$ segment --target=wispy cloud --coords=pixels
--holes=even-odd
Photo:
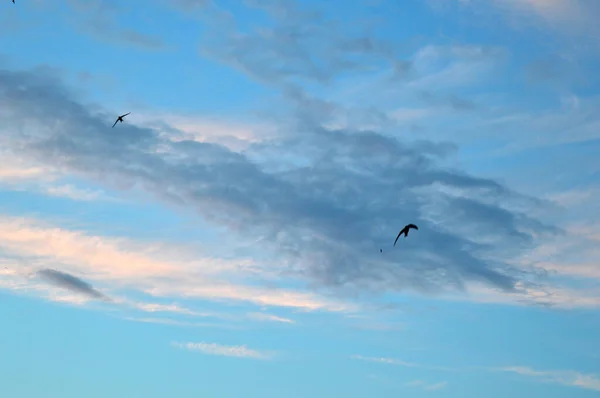
[[[273,322],[284,323],[293,324],[297,322],[294,320],[270,314],[258,312],[248,313],[248,317],[255,320]]]
[[[273,358],[274,354],[269,352],[260,351],[247,348],[245,345],[235,346],[220,345],[215,343],[208,343],[202,342],[194,343],[190,342],[186,343],[181,343],[175,342],[171,344],[178,348],[190,351],[194,351],[209,355],[223,356],[255,359],[264,360]]]
[[[433,366],[425,365],[416,363],[408,362],[398,359],[394,358],[380,357],[367,357],[359,355],[353,355],[351,358],[364,361],[379,363],[398,366],[416,368],[420,368],[439,371],[450,372],[454,372],[459,369],[449,367]]]
[[[598,14],[600,8],[596,2],[583,0],[468,0],[453,0],[463,6],[470,7],[488,7],[490,4],[505,13],[511,23],[518,28],[533,26],[554,30],[569,34],[576,34],[581,37],[592,35],[597,38],[600,31],[594,22],[594,16]]]
[[[592,374],[586,374],[575,371],[541,371],[526,367],[513,366],[496,369],[499,371],[515,373],[520,375],[534,378],[544,382],[554,383],[574,387],[596,391],[600,391],[600,376]]]
[[[544,382],[560,384],[568,386],[592,390],[600,391],[600,376],[593,374],[588,374],[570,370],[566,371],[543,371],[521,366],[497,367],[475,367],[453,368],[423,365],[404,361],[392,358],[378,357],[364,357],[359,355],[355,355],[351,358],[372,362],[399,366],[417,368],[447,372],[466,371],[500,372],[515,373],[524,376],[530,377]],[[428,384],[420,380],[416,380],[407,384],[414,387],[422,387],[429,390],[437,390],[445,387],[448,383],[444,382],[432,384]]]
[[[19,168],[6,165],[2,165],[0,168],[0,181],[21,181],[26,180],[37,179],[45,175],[46,171],[42,168],[33,167],[23,168]]]
[[[191,322],[165,318],[131,317],[126,317],[122,319],[134,322],[153,324],[157,324],[175,326],[181,327],[204,328],[234,329],[238,330],[244,328],[243,326],[230,324],[220,323],[198,322]]]
[[[469,301],[492,304],[517,305],[527,306],[532,305],[544,306],[549,308],[553,307],[565,309],[585,308],[590,309],[600,308],[600,290],[596,289],[580,289],[557,286],[554,284],[518,284],[516,292],[509,294],[500,290],[483,286],[480,284],[472,284],[468,286],[469,296],[448,295],[443,298],[448,300]]]
[[[403,361],[398,359],[381,357],[366,357],[359,355],[353,355],[352,358],[361,360],[365,361],[382,363],[407,367],[419,367],[420,365],[413,363]]]
[[[212,28],[202,41],[201,48],[202,53],[216,58],[222,62],[244,72],[266,84],[284,85],[289,83],[304,82],[308,81],[321,83],[330,82],[348,73],[354,73],[380,67],[382,63],[394,64],[398,48],[372,36],[363,34],[357,29],[353,31],[343,30],[335,23],[326,19],[324,13],[301,2],[289,1],[252,1],[245,4],[255,11],[261,11],[271,22],[270,26],[251,26],[243,30],[237,27],[237,16],[227,13],[225,17],[207,20]]]
[[[137,111],[130,119],[131,122],[141,126],[153,128],[162,134],[165,138],[176,142],[188,140],[207,143],[215,143],[224,146],[234,152],[240,152],[249,148],[252,144],[272,138],[276,133],[277,127],[263,121],[249,120],[226,120],[213,117],[200,117],[182,114],[166,113],[156,110],[141,110]]]
[[[65,185],[49,186],[45,191],[48,195],[68,198],[73,200],[84,201],[91,201],[100,199],[106,196],[100,191],[96,191],[88,189],[81,189],[69,184]]]
[[[126,12],[127,4],[123,3],[116,4],[103,0],[70,0],[67,2],[71,10],[75,12],[75,16],[67,15],[65,18],[82,32],[89,34],[96,38],[116,44],[130,46],[145,50],[162,50],[167,47],[161,38],[142,32],[130,29],[120,25],[117,18],[120,13]]]

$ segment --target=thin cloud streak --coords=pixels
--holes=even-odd
[[[261,360],[265,360],[272,359],[274,355],[273,353],[263,352],[247,348],[245,345],[235,346],[220,345],[215,343],[209,343],[201,342],[195,343],[191,342],[185,343],[173,342],[172,345],[178,348],[210,355],[243,358],[247,358]]]
[[[435,366],[424,365],[415,363],[407,362],[399,359],[382,357],[367,357],[360,355],[354,355],[350,358],[365,361],[379,363],[398,366],[406,367],[427,369],[432,370],[446,372],[455,372],[460,370],[455,368]]]
[[[500,372],[509,373],[513,373],[533,378],[543,382],[559,384],[567,386],[597,391],[600,391],[600,375],[582,373],[577,371],[570,370],[556,371],[543,371],[521,366],[495,367],[475,367],[453,368],[421,365],[391,358],[379,357],[366,357],[354,354],[351,358],[372,362],[400,366],[447,372],[470,371]],[[432,389],[437,389],[445,387],[445,383],[440,383],[429,387]],[[426,384],[421,381],[413,381],[413,386],[417,385],[422,386]]]
[[[255,320],[264,321],[283,323],[291,324],[295,324],[296,322],[294,320],[270,314],[255,312],[254,313],[250,313],[249,312],[248,317]]]
[[[497,368],[496,371],[515,373],[524,376],[530,377],[545,382],[580,388],[595,391],[600,391],[600,375],[586,374],[575,371],[542,371],[533,369],[528,367],[513,366],[511,367]]]
[[[121,319],[133,322],[153,324],[157,324],[171,326],[181,327],[200,328],[215,328],[222,329],[241,330],[245,329],[243,326],[221,323],[195,322],[182,321],[178,320],[163,318],[149,318],[129,317],[125,317]]]

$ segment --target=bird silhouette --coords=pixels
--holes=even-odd
[[[411,228],[417,230],[418,230],[418,227],[416,225],[412,224],[408,224],[401,230],[400,231],[395,240],[394,245],[395,246],[398,239],[403,233],[405,238],[406,236],[407,238],[408,233]]]
[[[130,111],[129,113],[123,114],[125,115],[118,116],[118,117],[112,127],[114,128],[115,126],[118,122],[122,122],[124,121],[123,118],[131,113]]]

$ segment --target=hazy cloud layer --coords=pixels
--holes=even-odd
[[[358,21],[351,23],[346,22],[343,27],[323,11],[300,2],[275,0],[249,0],[245,2],[247,7],[262,11],[271,23],[268,27],[264,25],[242,28],[236,16],[229,13],[221,14],[206,20],[209,34],[202,41],[200,48],[201,53],[218,59],[228,65],[244,72],[264,83],[274,84],[309,82],[328,83],[348,73],[374,71],[386,66],[397,66],[400,72],[409,67],[399,67],[403,64],[396,56],[403,48],[397,43],[387,43],[367,33],[366,26]]]
[[[21,154],[116,189],[142,188],[164,201],[194,210],[213,223],[226,226],[241,236],[262,236],[261,245],[284,260],[287,274],[306,278],[323,286],[384,291],[399,291],[408,288],[431,292],[452,288],[463,288],[466,281],[479,281],[507,291],[513,291],[523,272],[515,272],[505,261],[532,247],[537,237],[557,233],[556,229],[528,216],[527,208],[540,203],[517,194],[493,180],[478,178],[444,166],[453,149],[448,144],[423,141],[407,143],[370,131],[330,130],[307,121],[293,134],[283,134],[281,138],[254,144],[244,153],[233,152],[220,145],[185,140],[174,142],[155,131],[125,123],[114,129],[109,126],[113,115],[93,114],[77,102],[60,82],[41,73],[0,71],[0,113],[9,126],[24,126],[28,128],[6,128],[1,144]],[[391,251],[391,244],[399,228],[408,221],[419,225],[420,230]]]

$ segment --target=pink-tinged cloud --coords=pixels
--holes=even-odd
[[[201,253],[157,243],[151,244],[138,242],[128,239],[92,236],[80,231],[67,230],[31,219],[0,216],[0,248],[8,255],[28,260],[21,264],[12,263],[10,268],[18,270],[14,277],[23,277],[42,268],[55,268],[56,263],[61,265],[60,271],[79,277],[94,284],[99,283],[108,289],[131,289],[157,296],[171,298],[175,297],[248,302],[260,305],[288,307],[306,310],[344,311],[351,307],[310,293],[286,289],[272,289],[240,284],[239,279],[254,277],[260,269],[252,266],[252,261],[246,259],[226,260],[210,257],[203,257]],[[131,300],[115,298],[116,301],[147,312],[165,310],[164,306],[144,304],[132,304]],[[180,313],[197,312],[170,307],[167,311]],[[234,270],[237,283],[232,283],[227,280]]]

